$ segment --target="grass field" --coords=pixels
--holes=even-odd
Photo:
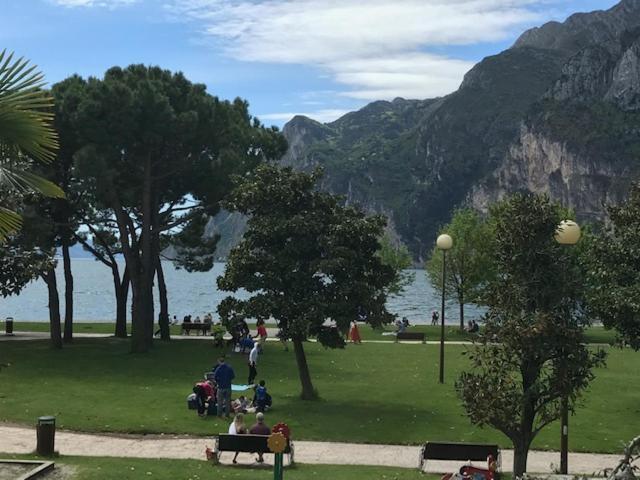
[[[272,469],[241,466],[214,466],[205,461],[187,460],[127,459],[103,457],[64,457],[54,458],[55,465],[74,475],[70,478],[81,480],[87,479],[96,480],[137,480],[144,478],[159,480],[197,480],[201,479],[266,480],[273,479]],[[352,480],[436,480],[439,476],[422,474],[416,469],[405,469],[378,467],[315,465],[295,465],[297,466],[285,469],[285,479],[290,480],[308,480],[329,479]],[[12,459],[37,458],[30,456],[20,456],[0,454],[0,458]]]
[[[416,344],[363,344],[336,351],[327,350],[316,344],[306,344],[311,373],[322,399],[306,403],[298,398],[299,386],[293,352],[284,352],[280,343],[269,343],[258,365],[258,379],[265,379],[274,400],[274,408],[267,418],[270,423],[285,421],[290,425],[296,439],[343,441],[366,443],[418,444],[430,440],[473,441],[495,441],[508,448],[510,442],[497,432],[472,426],[466,418],[454,391],[453,382],[466,362],[464,346],[447,345],[445,385],[437,384],[438,350],[437,346]],[[38,416],[54,414],[61,428],[88,431],[147,433],[158,432],[210,435],[226,430],[228,425],[213,418],[200,418],[186,408],[185,396],[190,393],[193,382],[213,365],[219,352],[208,342],[158,342],[151,353],[143,355],[129,354],[129,341],[114,339],[79,339],[61,351],[51,351],[46,341],[0,342],[0,362],[12,364],[0,372],[0,421],[33,424]],[[597,378],[585,400],[585,404],[571,420],[570,449],[576,451],[619,452],[621,444],[639,433],[640,405],[638,401],[640,354],[611,348],[607,367],[596,372]],[[552,425],[540,434],[533,448],[558,449],[558,426]],[[238,383],[245,383],[247,370],[245,357],[233,353],[230,361],[236,370]]]
[[[90,333],[113,334],[115,325],[111,322],[75,322],[74,327],[74,333]],[[586,336],[588,343],[612,343],[615,339],[615,332],[598,326],[587,329]],[[361,337],[365,340],[394,341],[394,336],[383,335],[383,332],[390,332],[394,330],[393,326],[388,326],[383,329],[374,330],[368,326],[360,326]],[[14,330],[21,331],[49,332],[49,324],[45,322],[14,322]],[[471,340],[471,334],[461,331],[458,327],[447,325],[445,329],[445,341],[466,341]],[[440,340],[440,327],[428,325],[418,325],[410,327],[410,331],[426,333],[427,341]],[[182,328],[178,325],[173,325],[171,329],[171,335],[180,335]],[[4,332],[4,322],[0,322],[0,332]],[[255,331],[255,324],[250,324],[251,329]],[[190,334],[196,335],[197,331]]]

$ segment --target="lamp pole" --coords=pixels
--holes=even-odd
[[[445,325],[445,297],[446,275],[446,254],[447,250],[451,249],[453,245],[453,240],[448,234],[443,234],[438,237],[436,242],[437,248],[441,250],[443,254],[442,287],[441,312],[440,358],[439,373],[439,383],[444,384],[444,347]]]
[[[560,454],[560,474],[568,474],[568,423],[569,419],[568,396],[565,392],[561,399],[561,431]],[[581,234],[579,225],[573,221],[569,220],[564,220],[559,225],[556,231],[555,238],[558,243],[562,245],[574,245],[579,241]],[[562,370],[563,380],[563,385],[567,383],[566,353],[563,352],[563,366]],[[568,320],[565,316],[565,321],[564,325],[565,329],[568,327]]]

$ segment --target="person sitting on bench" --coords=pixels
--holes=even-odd
[[[265,424],[264,417],[264,413],[260,412],[256,414],[256,423],[249,429],[249,433],[255,435],[270,435],[271,431],[270,427]],[[262,464],[264,461],[262,452],[258,452],[258,456],[257,461]]]
[[[229,425],[228,433],[234,435],[247,434],[247,429],[244,423],[244,417],[243,413],[237,413],[234,418],[233,422]],[[236,451],[233,459],[233,463],[236,464],[237,462],[237,457],[239,453]]]

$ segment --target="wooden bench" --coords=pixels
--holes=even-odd
[[[422,449],[420,457],[420,462],[419,469],[423,471],[428,460],[455,461],[468,462],[466,461],[485,462],[490,454],[495,460],[499,471],[500,465],[500,451],[498,445],[492,444],[451,443],[437,442],[427,442]]]
[[[201,331],[203,335],[207,335],[211,329],[211,324],[205,323],[182,323],[181,326],[182,330],[181,332],[183,335],[186,331],[187,336],[191,330]]]
[[[268,446],[267,442],[269,435],[261,435],[243,434],[239,435],[227,434],[219,434],[216,439],[214,450],[214,463],[219,463],[220,455],[223,452],[268,453],[272,453]],[[294,460],[293,457],[294,451],[293,442],[289,440],[284,452],[288,456],[290,465],[292,465]]]
[[[425,344],[426,340],[426,334],[422,332],[400,332],[396,334],[396,341],[405,340],[420,341]]]

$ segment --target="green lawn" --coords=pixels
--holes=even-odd
[[[268,415],[268,422],[286,421],[297,439],[345,441],[368,443],[400,443],[418,444],[428,440],[473,441],[496,441],[507,448],[509,441],[496,431],[472,427],[465,416],[452,385],[466,361],[464,346],[447,345],[445,386],[437,384],[438,348],[432,345],[368,344],[349,346],[344,350],[327,350],[316,344],[306,345],[311,372],[322,398],[316,402],[303,402],[298,397],[299,387],[293,352],[284,352],[280,343],[269,343],[259,365],[259,379],[264,378],[276,404]],[[56,415],[60,427],[75,430],[142,433],[157,432],[210,435],[227,430],[227,425],[212,418],[200,418],[186,408],[185,398],[194,383],[214,362],[219,353],[209,342],[158,342],[151,353],[144,355],[129,354],[129,341],[114,339],[80,339],[60,351],[51,351],[46,341],[0,342],[0,362],[12,364],[0,372],[0,421],[33,424],[39,415]],[[637,400],[640,378],[636,370],[640,365],[640,353],[610,349],[608,368],[597,371],[597,378],[581,409],[571,421],[570,449],[577,451],[620,452],[620,445],[639,433],[637,422],[629,420],[640,418],[640,404]],[[535,448],[558,449],[558,426],[552,425],[542,433],[534,444]],[[247,372],[244,357],[234,353],[230,358],[241,384]]]
[[[97,333],[114,334],[114,324],[111,322],[75,322],[74,327],[74,333]],[[615,339],[615,332],[598,326],[587,329],[586,336],[589,343],[612,343]],[[394,336],[383,335],[383,332],[392,332],[395,328],[391,326],[375,330],[368,326],[360,326],[361,337],[365,340],[377,340],[393,342]],[[21,331],[49,332],[49,324],[45,322],[14,322],[14,330]],[[445,341],[471,341],[471,335],[455,326],[445,326]],[[425,332],[428,341],[440,340],[440,326],[419,325],[410,327],[409,331]],[[180,325],[175,325],[170,327],[172,335],[180,335],[181,329]],[[0,322],[0,332],[4,332],[4,322]],[[255,324],[249,324],[251,329],[255,331]],[[190,334],[196,335],[197,331]]]
[[[214,466],[206,461],[184,460],[131,459],[100,457],[65,457],[54,458],[55,465],[70,468],[73,473],[72,479],[113,480],[137,480],[144,478],[159,480],[203,480],[207,479],[266,480],[273,479],[272,469],[264,467],[259,468],[243,466]],[[422,474],[416,469],[404,469],[380,467],[315,465],[298,465],[285,469],[285,478],[289,480],[333,479],[348,480],[436,480],[439,476]],[[0,454],[0,458],[37,458],[30,456],[20,456]]]

